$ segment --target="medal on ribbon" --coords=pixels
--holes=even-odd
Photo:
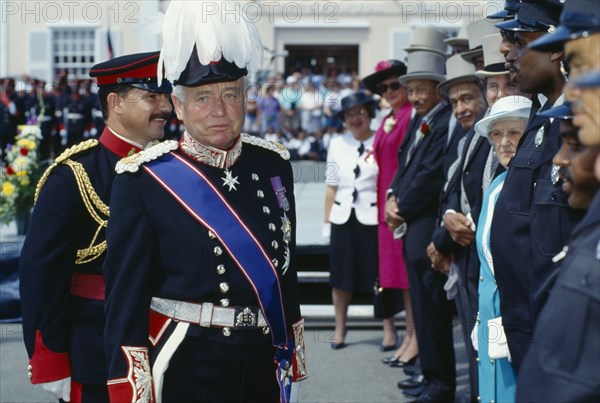
[[[289,211],[290,205],[288,200],[285,195],[286,191],[282,184],[280,176],[277,176],[270,179],[271,183],[276,195],[278,206],[285,211]]]

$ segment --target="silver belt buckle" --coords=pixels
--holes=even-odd
[[[258,315],[258,308],[242,307],[235,307],[235,318],[234,329],[255,328],[257,327]]]

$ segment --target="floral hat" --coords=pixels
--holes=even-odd
[[[377,85],[387,78],[394,76],[400,77],[406,74],[407,68],[404,62],[394,59],[380,61],[375,67],[375,73],[368,76],[363,79],[363,83],[365,86],[371,93],[378,94]]]

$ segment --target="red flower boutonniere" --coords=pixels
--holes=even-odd
[[[425,122],[423,122],[420,127],[420,132],[421,132],[423,136],[425,136],[429,134],[431,129],[430,130],[430,126]]]

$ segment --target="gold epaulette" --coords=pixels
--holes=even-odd
[[[140,166],[144,163],[151,161],[178,148],[178,142],[174,140],[167,140],[156,144],[140,152],[124,158],[117,162],[115,170],[118,174],[129,172],[133,173],[138,171]]]
[[[67,149],[60,154],[55,160],[53,164],[48,167],[38,182],[35,193],[34,200],[34,205],[37,201],[41,189],[46,182],[52,170],[59,164],[79,153],[85,151],[94,147],[99,144],[98,140],[94,139],[90,139],[77,144]]]
[[[261,147],[277,153],[285,160],[289,160],[290,154],[286,147],[279,143],[271,141],[255,136],[246,133],[242,133],[242,141],[247,143]]]
[[[67,149],[56,158],[54,163],[45,171],[36,188],[35,199],[36,203],[42,187],[46,182],[52,170],[60,164],[64,164],[70,168],[74,175],[82,201],[86,209],[94,221],[98,223],[98,227],[88,247],[77,251],[77,255],[74,264],[81,264],[89,262],[101,256],[106,249],[106,240],[96,244],[95,243],[101,230],[107,226],[107,222],[109,215],[109,207],[100,198],[94,188],[85,169],[82,164],[71,159],[74,156],[84,151],[91,149],[99,144],[98,140],[93,139],[82,142]]]

